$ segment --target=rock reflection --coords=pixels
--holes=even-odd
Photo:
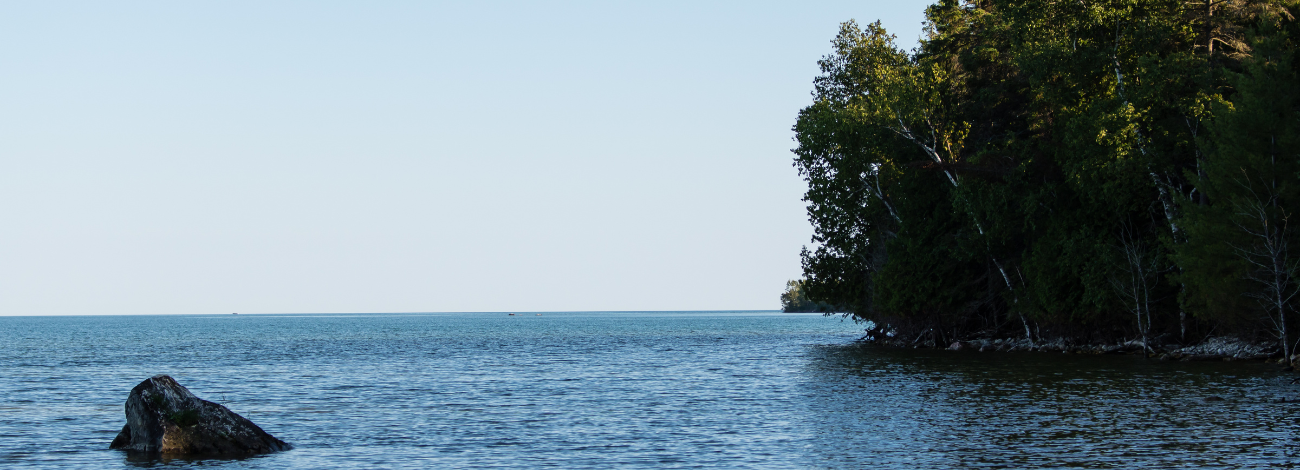
[[[217,466],[227,468],[237,468],[252,464],[258,460],[265,459],[267,455],[258,455],[242,457],[234,457],[218,459],[178,457],[168,457],[157,453],[139,452],[126,452],[112,451],[123,456],[123,467],[132,468],[183,468],[212,467]]]

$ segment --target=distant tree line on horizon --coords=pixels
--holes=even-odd
[[[780,295],[781,305],[781,311],[789,313],[808,313],[812,312],[833,313],[835,308],[832,305],[811,300],[807,295],[803,287],[804,281],[800,280],[792,280],[787,282],[786,290]]]
[[[902,50],[880,24],[843,23],[814,83],[814,102],[798,114],[795,165],[808,184],[806,196],[815,244],[802,252],[804,279],[797,285],[799,296],[885,327],[898,338],[932,347],[974,337],[1066,338],[1090,343],[1136,337],[1150,343],[1194,343],[1214,334],[1273,342],[1289,357],[1299,338],[1295,308],[1299,254],[1289,251],[1299,229],[1288,222],[1300,207],[1300,84],[1297,80],[1298,1],[1138,0],[1072,2],[941,1],[927,8],[926,36],[913,51]]]

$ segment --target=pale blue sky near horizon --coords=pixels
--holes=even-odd
[[[881,22],[906,47],[915,47],[928,1],[678,2],[35,2],[0,1],[0,303],[0,315],[775,309],[786,281],[800,277],[799,250],[811,242],[800,178],[792,165],[792,126],[799,109],[811,103],[812,81],[841,21]]]

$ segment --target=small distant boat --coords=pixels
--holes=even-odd
[[[517,314],[513,313],[510,313],[507,315],[511,316],[515,316]]]
[[[536,316],[542,316],[542,315],[541,313],[537,313]]]
[[[231,314],[233,315],[237,315],[237,312],[233,313]]]

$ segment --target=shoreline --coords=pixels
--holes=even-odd
[[[864,336],[858,340],[859,343],[901,348],[942,349],[952,351],[979,352],[1051,352],[1055,353],[1103,355],[1108,354],[1138,355],[1143,353],[1142,341],[1138,339],[1115,343],[1078,343],[1063,339],[1031,342],[1024,338],[975,339],[957,341],[943,348],[911,343],[890,338],[874,339]],[[1257,361],[1282,364],[1287,362],[1274,344],[1254,343],[1231,337],[1212,337],[1193,345],[1161,344],[1152,344],[1148,347],[1153,351],[1146,356],[1163,361]],[[1293,355],[1292,362],[1300,358]]]

